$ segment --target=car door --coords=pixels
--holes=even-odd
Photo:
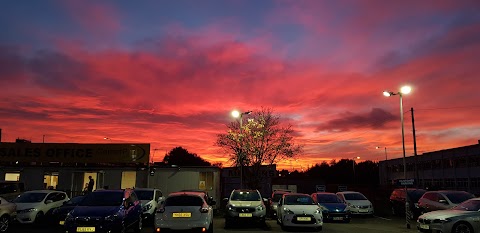
[[[435,204],[435,210],[442,210],[449,209],[450,207],[449,201],[440,193],[437,193],[437,202]]]
[[[52,192],[48,194],[47,195],[44,201],[43,202],[44,206],[43,210],[45,214],[48,213],[54,208],[58,207],[59,205],[57,207],[56,203],[58,192]]]

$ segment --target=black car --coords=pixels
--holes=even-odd
[[[406,211],[405,208],[405,201],[406,197],[405,192],[405,188],[398,188],[393,190],[390,196],[390,202],[392,210],[393,215],[405,216]],[[421,189],[411,188],[407,188],[408,199],[409,205],[409,210],[407,214],[410,219],[417,219],[419,215],[420,217],[421,211],[418,207],[418,201],[427,190]]]
[[[141,203],[132,189],[122,189],[118,190],[97,190],[85,196],[85,198],[66,216],[64,228],[66,232],[125,232],[129,229],[134,229],[135,232],[141,232],[142,226],[142,208]]]
[[[48,218],[54,223],[52,224],[63,226],[65,222],[65,219],[68,213],[74,209],[85,197],[86,196],[76,196],[67,201],[63,203],[63,205],[54,209],[53,209],[51,218]]]

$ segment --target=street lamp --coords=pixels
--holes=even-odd
[[[406,168],[405,149],[404,128],[403,104],[403,98],[402,98],[404,94],[408,94],[412,91],[410,86],[404,86],[402,87],[401,87],[400,91],[396,93],[388,91],[384,91],[383,94],[384,96],[389,97],[394,95],[398,95],[400,100],[400,116],[401,124],[402,140],[403,158],[403,162],[404,180],[406,180]],[[409,230],[410,229],[410,225],[408,221],[408,214],[406,213],[406,226]],[[407,213],[408,207],[408,200],[406,200],[405,205],[405,210]],[[406,181],[404,181],[405,183],[405,193],[407,194],[407,188]],[[408,194],[407,196],[406,194],[406,199],[408,199]]]
[[[248,115],[252,113],[252,111],[242,112],[240,112],[236,110],[235,110],[231,113],[234,118],[239,118],[239,126],[240,140],[242,140],[242,135],[243,119],[243,115]],[[240,163],[240,188],[243,189],[243,165],[244,159],[243,146],[243,142],[241,142],[240,145],[241,146],[240,151],[239,157]]]
[[[355,159],[360,159],[360,158],[358,155],[357,157],[353,157],[352,159],[353,169],[353,183],[355,183]]]
[[[108,140],[110,141],[112,140],[108,137],[104,137],[104,140]]]
[[[385,162],[387,159],[387,149],[388,148],[384,147],[385,157]],[[376,146],[376,149],[380,149],[382,147]]]

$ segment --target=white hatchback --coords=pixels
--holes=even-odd
[[[45,214],[57,207],[60,207],[64,202],[69,200],[68,196],[65,192],[61,191],[51,190],[36,190],[34,191],[28,191],[23,193],[13,200],[17,207],[17,221],[21,223],[32,223],[37,222],[42,220]]]
[[[372,204],[362,193],[353,191],[344,191],[342,192],[338,192],[336,193],[339,198],[346,203],[349,209],[351,214],[360,215],[368,215],[372,216],[374,213],[374,209]]]
[[[171,230],[183,230],[205,232],[213,232],[213,209],[207,202],[204,193],[196,192],[175,192],[168,195],[168,196],[164,202],[157,211],[155,218],[155,232],[161,232]],[[214,205],[215,201],[210,204]]]
[[[281,225],[282,229],[289,227],[304,227],[313,228],[318,230],[322,230],[323,222],[323,218],[322,209],[315,202],[311,196],[307,194],[293,193],[288,193],[283,195],[278,204],[277,213],[277,222]]]

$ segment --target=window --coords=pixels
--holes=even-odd
[[[122,176],[121,187],[122,189],[129,188],[134,188],[136,184],[136,172],[134,171],[124,171],[123,173],[122,171]]]
[[[204,202],[199,196],[192,196],[182,195],[180,196],[172,196],[167,198],[165,202],[165,206],[202,206]]]
[[[5,181],[19,181],[20,173],[5,173]]]
[[[58,172],[54,172],[52,173],[48,173],[44,174],[44,188],[47,189],[56,189],[56,188],[58,184]]]

